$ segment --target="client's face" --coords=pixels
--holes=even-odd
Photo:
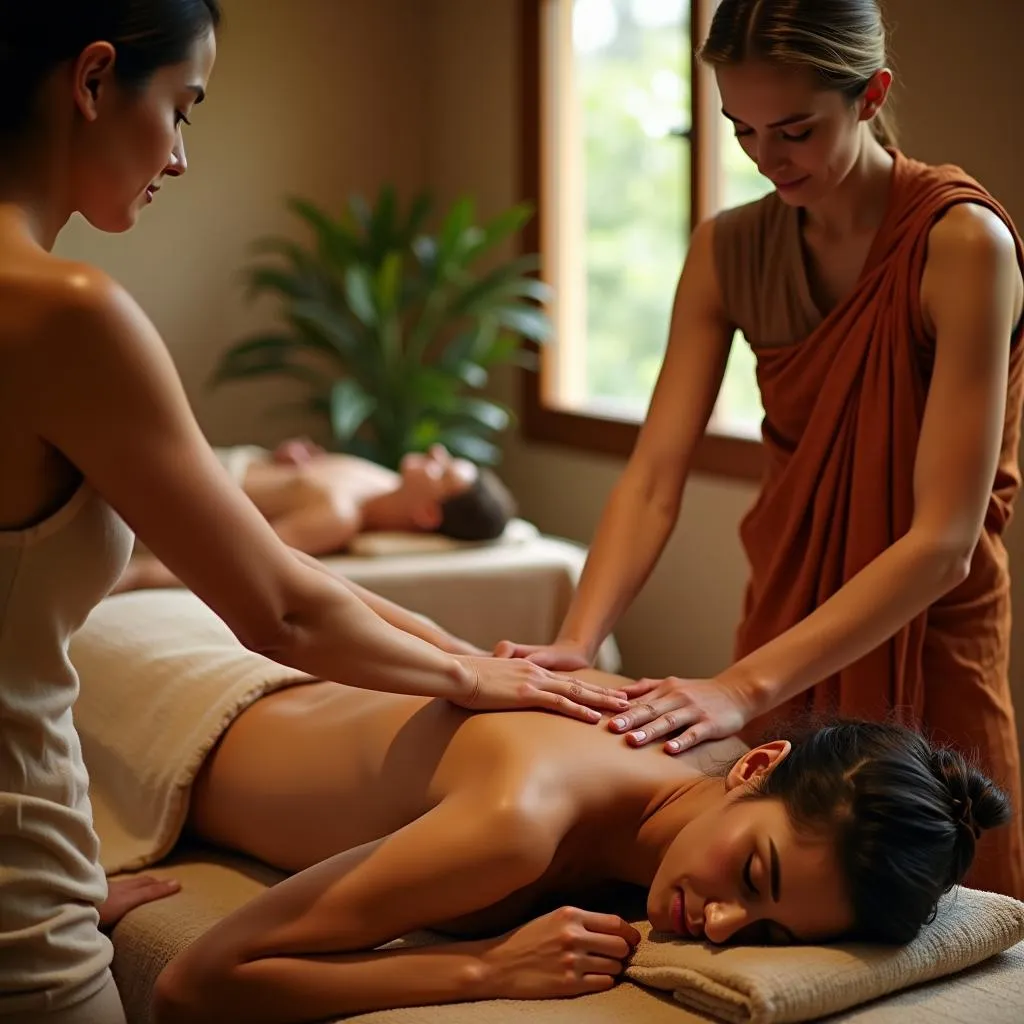
[[[770,768],[774,756],[789,743],[755,748],[729,774],[725,795],[682,828],[659,866],[648,897],[648,915],[655,929],[718,943],[757,944],[783,944],[826,941],[839,936],[851,928],[853,917],[832,843],[825,838],[809,836],[796,831],[780,799],[741,799],[749,791],[749,781]]]
[[[477,467],[467,460],[453,457],[443,445],[434,445],[425,453],[416,452],[407,454],[403,457],[400,468],[404,493],[412,522],[421,529],[434,529],[441,524],[443,503],[465,492],[475,483],[478,473]]]

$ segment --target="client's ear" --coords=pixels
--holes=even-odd
[[[726,790],[730,791],[739,787],[755,783],[772,772],[789,754],[792,748],[789,740],[776,740],[751,749],[738,760],[730,770],[726,780]]]
[[[436,502],[419,502],[414,508],[412,514],[413,522],[419,530],[432,531],[439,529],[443,519],[441,508]]]

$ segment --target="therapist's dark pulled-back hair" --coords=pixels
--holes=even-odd
[[[961,882],[974,858],[977,843],[983,831],[1006,823],[1012,818],[1009,800],[994,782],[956,750],[931,745],[921,734],[901,724],[843,720],[829,724],[774,730],[772,739],[790,739],[792,750],[762,781],[751,798],[775,797],[781,800],[798,832],[831,837],[855,916],[852,937],[863,941],[901,944],[909,941],[934,917],[940,896]]]
[[[221,0],[0,0],[0,72],[4,81],[4,101],[0,110],[0,142],[18,141],[30,128],[42,85],[59,66],[78,57],[89,44],[102,41],[110,43],[116,50],[114,69],[118,81],[127,88],[143,89],[157,69],[186,60],[194,43],[221,23]]]

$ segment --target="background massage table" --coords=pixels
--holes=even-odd
[[[356,541],[353,554],[323,558],[324,564],[369,590],[440,623],[451,632],[488,650],[505,638],[523,643],[547,643],[554,639],[574,593],[586,556],[586,549],[566,541],[541,535],[531,523],[514,519],[499,541],[479,545],[461,544],[432,536],[370,534]],[[619,651],[610,637],[599,653],[597,667],[612,673],[621,669]]]

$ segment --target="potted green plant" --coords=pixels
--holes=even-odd
[[[502,242],[515,235],[534,213],[527,204],[516,205],[478,226],[471,198],[455,201],[434,233],[424,230],[434,204],[428,193],[418,194],[404,210],[392,187],[384,186],[372,207],[360,196],[352,197],[343,213],[335,218],[308,201],[291,199],[288,207],[312,229],[310,245],[272,236],[253,244],[260,258],[245,270],[249,296],[271,293],[280,300],[281,328],[237,341],[221,356],[211,381],[216,386],[231,381],[274,376],[300,380],[309,390],[302,404],[326,422],[334,447],[395,468],[404,453],[441,442],[456,454],[490,466],[501,458],[496,437],[512,423],[513,411],[480,393],[495,365],[513,363],[526,366],[533,355],[522,339],[542,343],[550,337],[551,323],[542,305],[550,298],[548,287],[533,275],[540,263],[534,254],[477,267]]]

